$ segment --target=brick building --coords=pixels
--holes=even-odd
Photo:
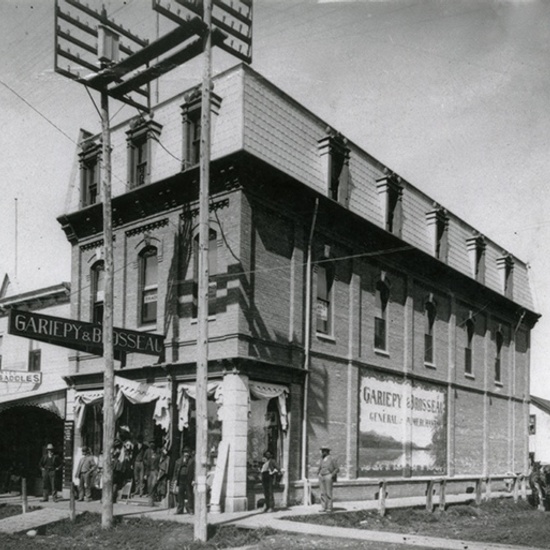
[[[9,333],[9,314],[12,309],[63,317],[69,317],[70,301],[70,283],[62,283],[57,285],[22,293],[12,293],[9,285],[4,285],[5,293],[0,293],[0,426],[3,436],[0,445],[0,489],[20,490],[16,482],[9,484],[9,475],[15,471],[19,475],[26,475],[30,493],[41,494],[41,479],[38,464],[47,444],[52,443],[59,454],[63,455],[63,434],[66,404],[66,384],[63,377],[68,374],[67,353],[65,349],[46,343],[20,337]]]
[[[376,160],[247,66],[237,66],[215,77],[213,97],[210,238],[209,394],[212,462],[228,465],[216,471],[226,511],[255,506],[254,483],[261,454],[270,447],[285,469],[280,500],[302,500],[304,490],[315,477],[320,444],[329,443],[341,466],[336,498],[372,498],[366,487],[368,479],[392,476],[406,482],[430,475],[495,474],[526,470],[528,453],[529,365],[530,330],[536,322],[526,265]],[[177,450],[194,441],[194,381],[195,375],[200,93],[197,87],[156,106],[153,117],[136,117],[112,128],[115,279],[115,326],[165,335],[165,355],[157,361],[136,353],[117,366],[120,425]],[[70,213],[58,218],[72,245],[72,317],[87,322],[102,318],[102,216],[98,193],[101,149],[98,136],[83,132],[79,151],[81,171]],[[85,443],[100,451],[102,359],[76,352],[70,358],[68,418],[75,417],[75,447]],[[138,383],[146,398],[139,402],[131,397]]]

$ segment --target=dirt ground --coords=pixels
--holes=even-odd
[[[99,514],[84,513],[73,523],[67,520],[42,529],[34,538],[26,535],[0,535],[0,549],[5,550],[70,550],[74,549],[159,550],[189,550],[235,548],[247,546],[263,550],[370,550],[404,550],[411,547],[399,544],[380,543],[316,537],[314,525],[319,524],[366,529],[517,545],[524,545],[550,549],[550,524],[547,513],[540,512],[524,502],[514,503],[509,500],[499,500],[486,503],[479,507],[468,505],[450,506],[444,514],[439,512],[429,513],[421,509],[390,510],[385,518],[381,518],[373,511],[343,512],[296,517],[292,520],[312,523],[312,536],[277,532],[271,529],[249,530],[226,526],[216,529],[210,525],[209,542],[205,544],[193,542],[193,526],[171,522],[163,522],[145,518],[117,520],[114,528],[108,532],[101,529],[101,518]],[[7,517],[7,507],[0,507],[0,517]],[[17,513],[21,508],[13,506],[12,512]]]

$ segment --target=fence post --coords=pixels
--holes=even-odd
[[[521,491],[521,495],[524,500],[527,500],[527,486],[526,479],[525,475],[521,475],[520,477]]]
[[[447,480],[443,478],[440,482],[439,491],[439,509],[442,513],[443,512],[445,511],[446,501],[446,486]]]
[[[426,495],[426,510],[430,512],[434,511],[433,510],[433,494],[434,480],[430,479],[428,482],[427,490]]]
[[[515,475],[512,482],[512,486],[513,500],[517,503],[519,499],[519,476]]]
[[[386,481],[380,481],[379,486],[378,511],[380,516],[384,516],[385,515],[386,503]]]
[[[480,505],[482,500],[482,486],[483,478],[477,478],[475,484],[476,482],[475,491],[475,501],[476,505]]]
[[[491,478],[489,477],[487,478],[486,479],[486,499],[489,500],[490,500],[491,496]]]
[[[21,482],[22,507],[22,512],[23,514],[27,513],[28,509],[27,487],[27,482],[26,477],[22,477]]]
[[[75,492],[75,488],[74,484],[71,479],[70,490],[70,519],[71,521],[75,521],[76,517]]]

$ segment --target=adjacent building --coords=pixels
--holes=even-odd
[[[209,259],[209,450],[215,480],[211,505],[230,511],[256,506],[258,472],[262,453],[270,448],[285,470],[279,498],[287,502],[302,501],[315,481],[320,444],[329,444],[341,466],[336,498],[371,498],[372,478],[392,477],[408,481],[428,476],[492,475],[528,470],[529,366],[530,332],[538,318],[532,302],[526,265],[356,145],[247,66],[239,65],[215,77],[212,101],[212,146]],[[164,353],[157,358],[135,353],[116,364],[118,428],[170,447],[175,455],[185,445],[193,446],[196,348],[200,93],[199,86],[156,106],[153,115],[136,116],[112,128],[113,210],[115,268],[115,326],[164,336]],[[58,218],[72,246],[71,317],[82,321],[101,322],[103,307],[103,256],[102,211],[99,194],[101,151],[99,136],[84,132],[79,146],[80,174],[70,212]],[[73,421],[75,450],[84,444],[101,452],[103,359],[89,353],[73,352],[69,358],[67,421]]]
[[[13,474],[17,477],[26,475],[30,493],[41,494],[39,462],[47,443],[53,444],[58,454],[64,455],[64,427],[67,387],[63,377],[68,374],[67,349],[10,334],[8,329],[10,312],[15,309],[27,312],[63,317],[70,317],[70,283],[61,284],[13,295],[9,291],[9,286],[5,285],[6,292],[0,298],[0,424],[3,434],[0,445],[0,481],[2,489],[10,489],[9,476]]]

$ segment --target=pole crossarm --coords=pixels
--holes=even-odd
[[[212,44],[247,63],[251,63],[252,57],[252,2],[248,0],[214,0],[211,19],[213,32],[224,32],[224,40]],[[171,9],[169,4],[164,5],[162,0],[153,0],[153,9],[177,24],[182,24],[186,19],[186,15],[179,10],[175,12]],[[177,4],[192,14],[204,19],[203,10],[203,2],[195,0],[175,0]]]
[[[154,59],[164,54],[175,46],[195,35],[203,36],[206,25],[197,17],[177,27],[154,42],[150,43],[142,49],[127,57],[117,64],[107,68],[89,80],[90,86],[105,86],[114,81],[146,64]]]

